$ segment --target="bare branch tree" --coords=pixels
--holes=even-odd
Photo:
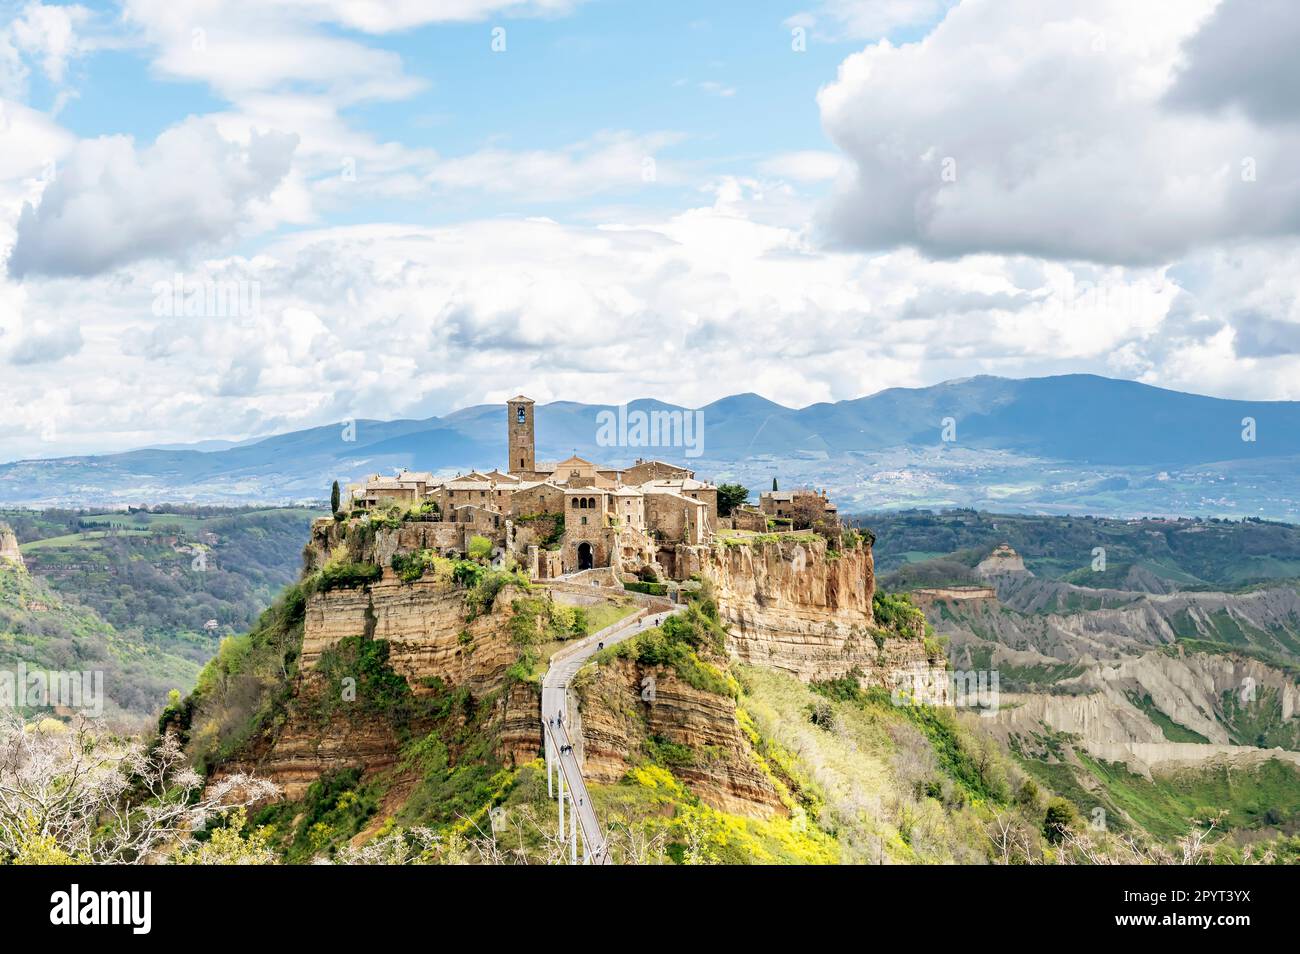
[[[0,719],[0,854],[12,860],[23,858],[37,845],[44,855],[92,863],[123,864],[158,862],[221,811],[268,799],[279,791],[272,783],[243,774],[233,774],[209,785],[187,765],[178,741],[169,733],[150,745],[114,734],[102,724],[81,716],[70,725],[48,719],[30,726],[11,713]]]

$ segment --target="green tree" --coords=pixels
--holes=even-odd
[[[735,508],[743,504],[748,500],[749,492],[747,488],[739,484],[729,484],[725,483],[718,486],[717,490],[718,498],[718,510],[720,516],[729,516]]]
[[[1077,812],[1073,804],[1063,798],[1055,797],[1048,803],[1044,819],[1043,830],[1045,837],[1053,844],[1059,844],[1070,830],[1078,824]]]
[[[470,540],[468,549],[470,558],[482,562],[490,559],[493,549],[493,545],[491,540],[485,537],[478,535],[473,535]]]
[[[778,492],[778,487],[777,479],[774,475],[772,482],[772,492]]]
[[[336,480],[332,484],[331,499],[331,513],[336,515],[339,511],[340,505],[340,489],[338,481]]]

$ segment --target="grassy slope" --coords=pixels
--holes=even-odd
[[[1001,542],[1008,542],[1024,557],[1028,568],[1043,577],[1064,578],[1083,586],[1112,586],[1133,563],[1182,587],[1235,588],[1262,581],[1300,578],[1300,526],[1264,521],[1216,522],[1127,521],[1101,518],[1010,515],[962,510],[939,513],[920,511],[865,515],[858,519],[876,533],[876,568],[882,576],[928,555],[967,553],[966,565]],[[1096,547],[1105,547],[1108,569],[1100,574],[1090,571]]]
[[[189,687],[198,673],[199,666],[189,659],[167,652],[131,634],[121,633],[91,609],[66,601],[40,579],[22,570],[0,566],[0,664],[9,667],[21,662],[30,670],[104,671],[104,693],[122,710],[142,715],[154,710],[172,688]]]

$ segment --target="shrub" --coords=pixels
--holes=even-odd
[[[333,716],[340,707],[356,706],[363,712],[374,714],[399,714],[405,711],[411,699],[410,687],[404,678],[395,672],[388,663],[389,644],[386,640],[352,636],[343,639],[322,654],[315,671],[330,689],[319,694],[320,716]],[[346,677],[354,680],[355,700],[350,702],[343,701],[342,682]]]
[[[390,565],[404,583],[411,583],[422,578],[429,564],[427,559],[429,551],[417,551],[409,554],[395,553],[391,559]]]
[[[534,513],[518,517],[515,522],[520,525],[537,524],[536,531],[539,535],[538,546],[543,549],[554,549],[558,544],[564,533],[564,518],[562,514],[548,513]]]
[[[452,572],[452,579],[457,585],[467,588],[473,588],[478,586],[484,578],[487,571],[482,565],[470,561],[460,560],[455,562]]]
[[[640,581],[632,581],[623,584],[626,590],[654,596],[666,596],[668,593],[668,586],[664,583]]]
[[[1053,844],[1059,844],[1065,837],[1070,830],[1078,824],[1078,814],[1073,804],[1063,798],[1054,797],[1048,804],[1044,817],[1043,832],[1048,841]]]
[[[475,535],[471,537],[468,548],[468,554],[471,559],[480,562],[485,562],[491,558],[493,547],[492,541],[485,537],[479,535]]]
[[[873,611],[877,624],[904,638],[922,638],[925,634],[927,625],[924,613],[912,604],[907,594],[895,593],[888,593],[877,591],[873,597]]]
[[[382,575],[380,567],[370,563],[328,563],[315,580],[315,587],[322,592],[337,589],[355,589],[378,581]]]

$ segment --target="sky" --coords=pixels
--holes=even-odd
[[[1300,58],[1300,6],[1283,0],[1184,0],[1172,5],[1113,0],[695,0],[144,0],[82,5],[0,0],[0,403],[0,461],[257,436],[356,418],[425,417],[515,395],[613,404],[649,396],[692,407],[748,390],[793,407],[980,374],[1021,377],[1084,371],[1221,397],[1300,400]]]

